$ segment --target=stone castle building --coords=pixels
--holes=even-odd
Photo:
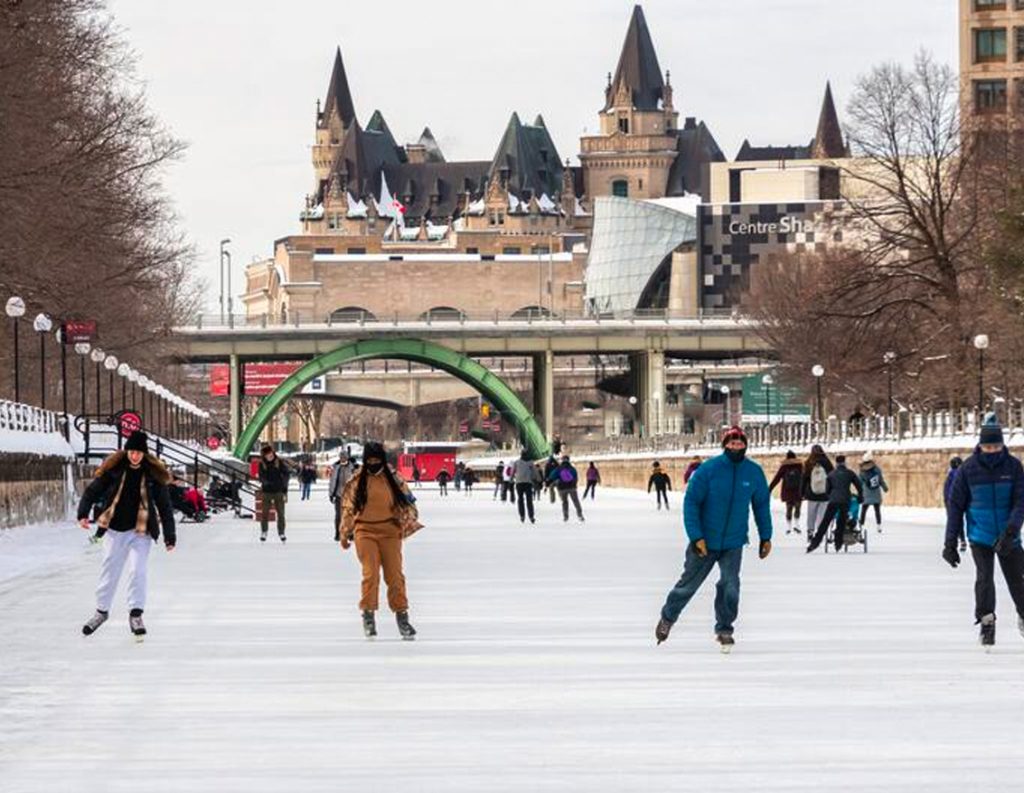
[[[669,74],[662,73],[642,9],[634,7],[613,77],[610,72],[599,115],[599,133],[581,138],[578,167],[561,157],[541,115],[526,124],[513,111],[490,159],[449,162],[428,127],[413,143],[399,144],[379,109],[361,124],[339,47],[336,53],[327,92],[314,117],[313,187],[300,214],[301,232],[276,240],[273,258],[248,266],[245,302],[247,315],[271,321],[338,321],[391,318],[581,314],[584,309],[583,278],[593,221],[594,199],[605,196],[657,199],[688,194],[709,196],[711,164],[726,160],[706,125],[692,117],[679,124]]]

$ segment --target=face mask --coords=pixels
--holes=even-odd
[[[985,463],[991,467],[995,465],[1000,459],[1002,455],[1002,451],[998,452],[991,453],[987,452],[983,452],[981,456]]]
[[[369,473],[376,474],[380,472],[383,468],[383,462],[375,462],[373,463],[367,463],[366,467]]]
[[[746,448],[737,450],[729,449],[725,449],[725,454],[732,462],[737,463],[741,461],[745,458]]]

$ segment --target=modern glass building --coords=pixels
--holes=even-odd
[[[698,198],[666,199],[648,201],[609,196],[595,198],[593,232],[587,265],[585,294],[588,311],[597,315],[620,316],[645,308],[658,309],[666,307],[672,253],[683,245],[695,243],[697,232],[696,207]]]

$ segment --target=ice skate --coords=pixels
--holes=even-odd
[[[416,631],[410,623],[407,611],[396,612],[396,620],[402,639],[406,641],[414,640],[416,635]]]
[[[129,623],[130,629],[137,642],[142,642],[147,632],[142,617],[142,612],[134,609],[129,618]]]
[[[267,538],[267,533],[265,532],[261,532],[260,537],[260,541],[262,542],[266,542]]]
[[[658,645],[659,645],[668,639],[673,623],[661,618],[656,626],[655,635]]]
[[[982,617],[979,638],[981,644],[985,649],[989,653],[995,644],[995,614],[989,614]]]
[[[735,641],[732,634],[724,633],[720,633],[716,635],[716,640],[720,647],[720,652],[723,654],[729,654],[735,645]]]
[[[373,639],[377,636],[377,632],[374,612],[368,610],[362,612],[362,619],[365,637],[368,639]]]
[[[87,636],[91,635],[93,633],[107,620],[109,616],[108,612],[101,611],[97,610],[93,617],[92,617],[82,626],[82,633]]]

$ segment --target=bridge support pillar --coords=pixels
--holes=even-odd
[[[242,364],[237,354],[231,354],[229,365],[230,377],[229,381],[230,415],[230,430],[232,445],[237,444],[242,428],[241,403],[243,377]]]
[[[635,431],[638,435],[647,436],[659,435],[663,433],[664,425],[665,371],[664,352],[656,350],[647,351],[630,355],[630,368],[632,388],[632,396],[636,396],[635,417],[639,424]]]
[[[552,440],[554,436],[554,356],[551,350],[532,355],[533,375],[533,412],[548,441]]]

